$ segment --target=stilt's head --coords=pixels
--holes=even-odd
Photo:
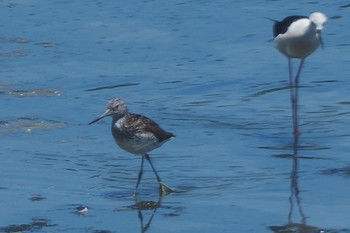
[[[107,105],[107,110],[100,116],[91,122],[90,121],[89,125],[94,123],[105,117],[110,116],[119,118],[120,117],[124,116],[127,112],[127,107],[121,99],[116,98],[109,101]]]
[[[326,15],[320,12],[313,12],[309,17],[310,21],[314,23],[316,26],[316,30],[319,37],[321,47],[324,48],[323,42],[321,34],[322,29],[324,28],[324,24],[326,23],[327,19]]]
[[[310,14],[309,18],[311,22],[312,22],[316,25],[316,29],[317,31],[321,31],[323,29],[325,22],[326,24],[327,19],[326,15],[320,12],[315,12],[311,14]]]

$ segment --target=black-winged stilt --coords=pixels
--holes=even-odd
[[[305,58],[314,52],[321,44],[323,48],[323,44],[321,36],[321,32],[327,19],[327,17],[322,12],[315,12],[308,17],[295,15],[286,17],[281,21],[275,21],[273,28],[274,38],[277,49],[288,58],[288,62],[289,76],[291,99],[294,135],[299,136],[298,123],[298,90],[300,75],[304,62]],[[293,77],[292,66],[292,58],[302,59],[301,60],[295,77]]]

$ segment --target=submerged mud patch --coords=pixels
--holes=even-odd
[[[35,130],[43,130],[52,129],[63,128],[67,127],[67,123],[51,120],[47,120],[41,119],[37,117],[22,117],[13,119],[10,120],[0,121],[0,134],[4,133],[27,132],[29,133]]]

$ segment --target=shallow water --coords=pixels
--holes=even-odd
[[[316,1],[301,4],[283,1],[258,1],[253,4],[242,1],[47,1],[1,1],[0,46],[0,89],[2,112],[0,123],[1,150],[0,189],[0,232],[271,232],[350,232],[349,219],[350,210],[349,193],[350,161],[349,156],[350,134],[348,129],[350,111],[348,55],[350,31],[346,29],[349,19],[347,3],[324,3]],[[325,12],[330,18],[324,32],[325,50],[320,49],[307,59],[302,75],[300,114],[301,135],[299,139],[298,157],[294,157],[286,59],[273,48],[271,22],[263,17],[280,19],[289,14],[307,14],[316,10]],[[86,124],[104,111],[107,101],[115,96],[124,99],[131,111],[144,114],[155,120],[165,129],[176,134],[176,138],[151,153],[154,164],[166,184],[176,189],[175,193],[159,198],[156,181],[147,163],[137,200],[131,199],[141,159],[122,151],[115,145],[110,132],[110,118],[90,126]],[[89,211],[80,213],[78,207],[87,207]]]

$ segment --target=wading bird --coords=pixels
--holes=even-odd
[[[298,123],[298,90],[301,71],[306,57],[313,53],[320,45],[323,47],[321,32],[327,19],[327,18],[322,12],[315,12],[308,17],[295,15],[286,17],[281,21],[273,21],[275,22],[273,27],[274,39],[277,49],[288,58],[288,62],[289,76],[291,99],[293,123],[293,130],[294,136],[299,136]],[[300,64],[295,77],[293,77],[292,64],[291,59],[295,58],[300,59]]]
[[[127,107],[122,100],[117,98],[109,101],[107,106],[107,110],[100,116],[96,119],[89,123],[89,125],[94,123],[105,117],[110,116],[112,117],[112,134],[119,147],[133,154],[142,156],[141,165],[134,194],[136,196],[143,172],[144,158],[148,161],[157,179],[160,186],[159,190],[161,195],[173,192],[174,190],[163,183],[160,177],[157,173],[148,154],[151,151],[159,147],[168,140],[175,138],[175,135],[164,130],[156,123],[152,120],[142,115],[130,113],[128,112]]]

